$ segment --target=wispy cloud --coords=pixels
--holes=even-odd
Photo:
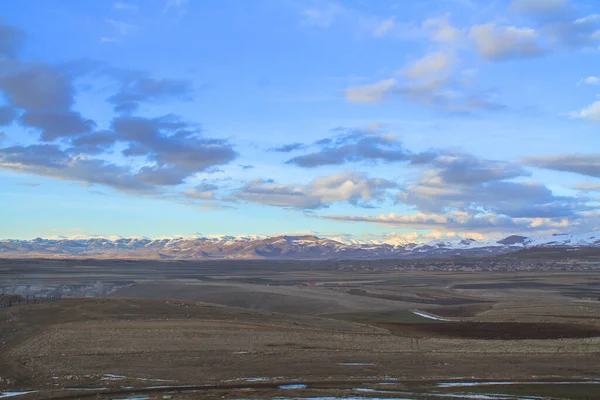
[[[136,12],[139,11],[139,6],[134,4],[125,2],[118,1],[113,4],[113,8],[117,10],[132,12]]]
[[[126,37],[136,32],[140,29],[137,25],[131,24],[123,21],[111,19],[106,19],[106,23],[112,27],[114,33],[109,36],[104,36],[99,39],[103,43],[118,43],[122,41]]]

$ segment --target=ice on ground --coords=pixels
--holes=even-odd
[[[112,399],[115,400],[147,400],[150,398],[147,396],[144,396],[140,397],[130,397],[124,398]]]
[[[353,396],[355,397],[321,397],[299,398],[279,397],[278,400],[419,400],[414,398],[399,398],[395,397],[392,399],[388,397],[386,398],[362,397]]]
[[[258,382],[272,380],[283,379],[284,377],[282,376],[278,376],[280,377],[251,377],[239,378],[243,381],[248,382]]]
[[[22,395],[24,395],[32,393],[36,393],[39,391],[25,391],[21,392],[0,392],[0,398],[5,398],[14,397]]]
[[[155,378],[143,378],[139,377],[134,379],[137,379],[135,380],[147,381],[164,382],[175,382],[176,380],[163,379]]]
[[[472,382],[448,382],[438,383],[436,387],[459,387],[478,386],[501,385],[523,385],[562,384],[562,385],[569,384],[600,384],[600,381],[594,380],[589,381],[551,381],[547,382],[539,381],[528,382],[524,381],[494,381]]]
[[[372,363],[356,362],[341,362],[337,364],[339,365],[350,366],[373,366],[376,364]]]
[[[304,384],[290,384],[288,385],[280,385],[279,388],[284,390],[289,389],[304,389],[308,386]]]
[[[413,314],[420,316],[424,318],[441,321],[452,321],[452,320],[436,317],[422,312],[416,311],[412,311]]]
[[[122,380],[127,379],[127,376],[118,375],[112,374],[105,374],[102,379],[103,380]]]

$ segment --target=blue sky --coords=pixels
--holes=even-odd
[[[397,242],[461,237],[492,238],[510,235],[600,230],[600,5],[594,1],[540,0],[486,1],[464,0],[398,1],[256,0],[191,1],[177,0],[120,1],[33,0],[25,3],[3,2],[0,11],[0,239],[82,235],[159,236],[207,234],[255,234],[310,233]]]

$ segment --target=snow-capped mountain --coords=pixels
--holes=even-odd
[[[540,237],[530,237],[513,235],[497,241],[479,241],[472,239],[462,239],[454,241],[438,240],[422,244],[347,240],[343,241],[309,235],[299,236],[215,236],[160,238],[130,237],[132,238],[110,237],[37,238],[32,240],[0,240],[0,256],[5,258],[58,257],[175,259],[370,259],[444,257],[455,256],[478,256],[502,254],[526,248],[543,247],[600,247],[600,231],[583,234],[562,234]]]

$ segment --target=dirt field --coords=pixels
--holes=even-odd
[[[600,272],[492,274],[488,273],[380,272],[362,273],[300,268],[274,272],[267,267],[255,270],[193,268],[174,268],[175,278],[169,280],[167,268],[149,266],[147,275],[140,274],[141,266],[128,264],[117,268],[113,265],[79,269],[86,272],[86,278],[66,274],[64,266],[57,270],[37,264],[34,277],[62,284],[78,281],[133,279],[134,283],[102,298],[66,298],[59,302],[12,307],[0,311],[0,392],[37,392],[19,395],[18,399],[55,398],[214,398],[329,397],[428,398],[445,395],[503,394],[509,396],[553,394],[552,398],[599,398],[600,354],[600,303],[573,298],[567,293],[583,288],[597,289]],[[450,380],[455,386],[439,386]]]

